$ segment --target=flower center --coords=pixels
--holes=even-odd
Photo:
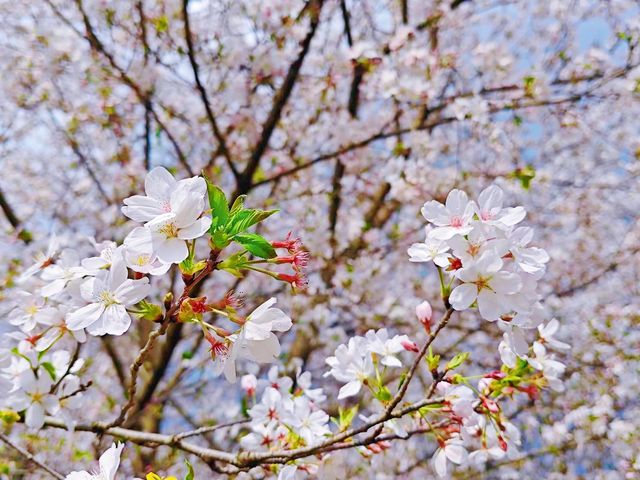
[[[164,234],[167,238],[174,238],[178,236],[178,228],[174,222],[170,222],[162,226],[159,230],[159,232]]]
[[[39,309],[39,307],[35,305],[32,305],[26,308],[26,312],[30,315],[34,315],[38,313]]]
[[[459,228],[463,226],[463,222],[461,218],[459,216],[455,216],[451,218],[450,224],[452,227]]]
[[[479,253],[481,246],[482,245],[478,244],[469,243],[469,248],[468,246],[467,252],[470,256],[474,257]]]
[[[491,290],[489,283],[489,282],[491,278],[489,277],[483,277],[479,276],[475,283],[478,289],[479,292],[483,289],[487,289]]]
[[[147,265],[150,261],[150,256],[146,254],[141,254],[136,258],[136,262],[135,263],[139,266],[143,266]]]
[[[111,291],[105,290],[99,294],[99,300],[107,307],[115,304],[119,304],[119,303],[116,299]]]

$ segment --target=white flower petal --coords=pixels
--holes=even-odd
[[[92,303],[88,305],[72,312],[67,315],[66,322],[70,330],[78,330],[87,327],[97,321],[103,313],[105,308],[102,303]]]
[[[459,311],[467,309],[476,299],[478,292],[477,288],[475,284],[461,284],[454,289],[450,294],[449,301],[454,309]]]

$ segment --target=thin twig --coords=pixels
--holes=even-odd
[[[42,462],[36,459],[34,455],[29,452],[16,444],[12,442],[12,440],[4,434],[0,432],[0,440],[10,447],[17,451],[18,453],[41,469],[45,471],[53,477],[60,480],[64,480],[66,478],[64,476]]]

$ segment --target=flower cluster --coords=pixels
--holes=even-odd
[[[250,419],[250,432],[241,439],[241,446],[248,451],[294,449],[299,447],[315,445],[331,434],[329,427],[329,415],[318,406],[326,399],[322,389],[311,389],[311,376],[309,372],[298,372],[295,382],[289,377],[278,377],[277,367],[273,367],[269,372],[268,384],[264,389],[260,398],[248,411]],[[253,375],[243,377],[242,382],[248,397],[253,400],[256,396],[256,388],[258,383]],[[306,469],[310,466],[300,466]]]
[[[281,353],[280,343],[274,332],[285,332],[291,328],[292,320],[282,311],[273,307],[277,299],[271,298],[244,318],[237,313],[242,303],[229,292],[221,301],[208,303],[206,297],[191,298],[188,289],[196,274],[217,268],[239,276],[243,270],[254,270],[301,289],[305,282],[304,272],[309,256],[298,239],[289,236],[283,241],[270,243],[259,235],[245,232],[248,228],[275,213],[243,208],[243,197],[229,207],[223,193],[200,176],[178,181],[165,169],[159,166],[148,173],[145,180],[146,196],[135,195],[124,200],[123,213],[133,220],[145,223],[133,229],[120,245],[110,241],[92,244],[99,254],[82,259],[77,249],[65,248],[63,240],[53,235],[46,253],[37,256],[35,264],[27,268],[16,280],[25,289],[12,292],[7,319],[18,331],[6,333],[0,346],[0,386],[10,394],[0,400],[1,404],[17,412],[23,411],[27,427],[38,429],[43,426],[46,414],[61,416],[72,429],[75,422],[71,411],[78,407],[82,394],[89,384],[82,385],[77,375],[83,360],[71,361],[72,356],[67,349],[52,350],[58,342],[70,347],[86,340],[85,331],[92,335],[122,335],[130,329],[133,314],[145,320],[196,323],[211,346],[215,374],[223,373],[230,382],[236,381],[236,360],[245,359],[260,363],[273,362]],[[164,298],[164,307],[144,301],[151,293],[150,277],[166,274],[173,264],[178,264],[185,283],[185,291],[176,302],[171,291]],[[209,232],[210,261],[196,261],[196,240]],[[270,271],[256,266],[261,263],[292,265],[294,275]],[[215,264],[215,258],[234,241],[245,249]],[[206,314],[221,317],[237,326],[231,330],[212,324]],[[286,249],[286,255],[277,256],[274,249]]]
[[[272,362],[280,355],[281,349],[278,339],[273,332],[286,332],[292,327],[292,320],[281,310],[273,307],[277,300],[271,297],[243,320],[237,319],[242,322],[241,328],[235,333],[231,334],[220,329],[205,330],[205,338],[209,342],[211,355],[215,365],[215,370],[217,374],[223,373],[229,382],[236,382],[236,371],[235,362],[239,359],[246,359],[261,363],[267,363]]]
[[[82,359],[74,360],[69,352],[65,350],[50,351],[39,349],[43,345],[35,338],[19,332],[5,334],[9,338],[17,342],[17,346],[0,365],[0,386],[5,394],[0,400],[0,406],[4,406],[24,413],[25,424],[32,429],[39,429],[43,426],[46,414],[55,415],[64,420],[69,428],[73,429],[77,412],[82,404],[82,393],[85,389],[78,375],[84,364]]]
[[[383,328],[377,331],[369,330],[364,337],[356,336],[349,339],[348,343],[338,346],[333,356],[327,358],[326,363],[332,368],[324,376],[332,376],[337,380],[346,384],[340,388],[338,399],[342,399],[356,395],[360,392],[363,385],[372,386],[371,377],[377,372],[376,378],[379,378],[379,364],[385,369],[389,367],[403,367],[403,363],[396,355],[404,351],[417,352],[417,346],[405,335],[399,335],[389,338],[387,330]]]
[[[433,262],[441,273],[448,276],[448,281],[442,281],[443,293],[454,310],[462,311],[475,306],[484,319],[497,323],[505,333],[500,349],[504,356],[509,355],[525,359],[530,357],[530,347],[525,338],[525,330],[538,328],[544,320],[544,311],[537,288],[537,283],[544,273],[549,256],[544,249],[530,245],[533,238],[533,230],[528,227],[517,226],[524,218],[526,213],[523,207],[503,208],[504,194],[499,187],[492,185],[481,192],[476,201],[470,200],[465,192],[453,189],[448,195],[444,205],[435,200],[425,203],[422,209],[423,216],[429,223],[425,242],[413,244],[408,250],[411,262]],[[535,355],[543,355],[542,348],[533,346]],[[548,372],[558,373],[559,368],[547,368]]]

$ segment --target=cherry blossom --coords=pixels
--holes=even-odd
[[[343,399],[352,396],[357,395],[360,391],[363,384],[373,373],[373,362],[367,350],[365,340],[361,337],[354,337],[349,340],[347,345],[342,344],[336,350],[333,356],[327,358],[326,362],[332,369],[324,375],[327,376],[331,375],[340,382],[346,382],[346,384],[340,388],[338,399]]]
[[[121,454],[124,447],[124,443],[113,443],[111,447],[104,452],[100,457],[99,462],[99,470],[94,473],[90,473],[86,471],[76,471],[72,472],[65,477],[66,480],[115,480],[118,468],[119,468]]]
[[[82,298],[89,303],[85,306],[68,313],[67,318],[67,327],[72,330],[79,330],[85,328],[93,335],[121,335],[128,330],[131,323],[131,317],[125,308],[135,304],[147,296],[150,290],[148,279],[144,278],[136,280],[128,279],[126,267],[122,258],[118,257],[114,259],[109,270],[102,273],[95,277],[85,280],[81,287]]]
[[[458,465],[463,464],[468,459],[468,453],[462,445],[462,439],[452,438],[442,442],[440,446],[435,452],[432,460],[434,469],[438,475],[442,478],[446,477],[448,472],[448,461]]]
[[[58,313],[55,308],[46,306],[45,300],[26,291],[17,291],[14,295],[14,303],[17,305],[12,309],[8,315],[8,320],[10,324],[18,326],[24,331],[28,332],[34,329],[38,323],[47,324],[55,319]]]
[[[473,228],[470,224],[473,217],[475,207],[475,203],[469,202],[467,194],[463,191],[454,189],[448,194],[445,205],[433,200],[426,202],[421,211],[425,219],[432,223],[437,227],[429,233],[432,238],[438,240],[447,240],[458,234],[465,235],[469,233]]]
[[[502,270],[503,262],[494,252],[487,252],[474,262],[458,271],[456,275],[463,283],[455,288],[451,293],[450,300],[452,306],[457,310],[464,310],[476,301],[481,315],[489,321],[496,321],[503,312],[504,306],[508,304],[508,295],[517,293],[521,287],[521,280],[516,274]]]
[[[204,196],[206,192],[206,185],[202,177],[195,177],[178,181],[164,167],[156,167],[145,176],[145,188],[146,196],[135,195],[124,200],[125,205],[122,209],[123,214],[135,221],[142,222],[148,222],[168,213],[179,211],[199,211],[198,215],[203,212],[204,204]]]
[[[55,415],[59,409],[59,403],[57,398],[53,395],[49,393],[53,383],[51,378],[46,371],[41,370],[37,378],[32,370],[25,370],[20,376],[18,380],[18,390],[11,394],[9,404],[18,411],[25,410],[25,424],[32,429],[40,429],[44,423],[45,413]]]

